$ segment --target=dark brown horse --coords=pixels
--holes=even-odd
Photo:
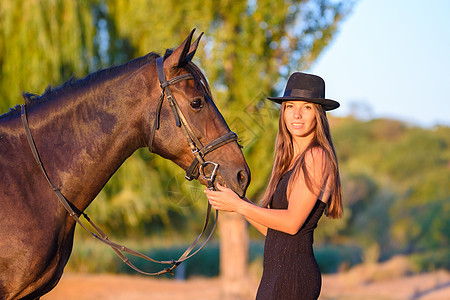
[[[28,123],[42,162],[53,184],[78,210],[83,211],[92,201],[120,165],[139,148],[151,146],[152,152],[173,161],[186,171],[194,158],[182,129],[178,126],[168,100],[163,102],[159,112],[158,105],[162,91],[156,65],[157,54],[151,53],[120,66],[99,71],[75,82],[70,81],[58,88],[46,91],[42,96],[25,96]],[[16,108],[0,117],[0,299],[37,299],[52,289],[59,281],[72,250],[75,221],[69,215],[51,188],[32,154],[21,119],[20,109]],[[200,70],[191,61],[197,48],[200,37],[191,45],[193,30],[185,41],[173,51],[167,51],[164,60],[159,60],[167,80],[178,77],[183,80],[170,83],[171,93],[199,141],[205,145],[221,136],[229,134],[230,130],[212,100],[206,80]],[[250,179],[250,173],[238,144],[234,140],[207,154],[205,159],[221,164],[216,177],[240,195],[244,195]],[[159,123],[159,128],[152,134],[155,123]],[[159,122],[153,122],[159,114]]]

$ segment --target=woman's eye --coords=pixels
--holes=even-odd
[[[307,110],[313,109],[312,108],[312,107],[308,105],[308,106],[303,107]]]
[[[200,98],[195,98],[190,104],[192,108],[197,109],[201,109],[203,107],[202,103],[202,99]]]

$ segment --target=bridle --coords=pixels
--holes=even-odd
[[[208,188],[212,188],[216,172],[219,166],[217,163],[209,161],[205,161],[205,155],[224,145],[238,140],[237,135],[231,131],[223,135],[204,146],[197,137],[189,123],[184,115],[171,91],[170,86],[184,80],[193,79],[193,75],[188,73],[177,76],[168,81],[166,79],[163,66],[163,57],[158,57],[156,61],[157,71],[160,84],[162,90],[156,111],[155,121],[150,135],[149,144],[149,150],[153,152],[152,145],[155,133],[159,129],[160,121],[160,114],[163,101],[166,97],[168,101],[173,113],[177,127],[181,127],[182,131],[186,138],[189,146],[194,156],[193,161],[187,170],[185,178],[188,180],[198,179],[199,173],[207,182]],[[210,164],[214,166],[210,176],[205,176],[204,171],[205,167]]]
[[[37,163],[44,175],[47,181],[70,216],[85,230],[98,240],[111,247],[120,258],[130,267],[141,274],[148,275],[160,275],[166,273],[174,274],[173,270],[183,262],[196,254],[204,247],[211,237],[216,227],[218,216],[218,211],[216,211],[214,224],[209,235],[201,246],[194,252],[192,252],[201,237],[205,231],[208,224],[211,211],[211,206],[208,201],[207,211],[203,227],[200,233],[197,237],[185,251],[177,260],[160,261],[151,258],[146,255],[122,245],[112,242],[104,232],[89,218],[87,214],[81,211],[68,201],[58,188],[53,184],[45,169],[41,160],[29,127],[26,112],[26,104],[21,104],[21,117],[31,151]],[[193,75],[188,73],[180,75],[170,80],[166,80],[163,68],[163,58],[159,57],[156,61],[158,76],[160,84],[162,90],[156,111],[155,121],[149,139],[149,149],[152,153],[152,145],[155,133],[159,129],[160,119],[160,114],[164,98],[167,98],[176,122],[176,126],[181,128],[188,142],[190,149],[194,156],[194,159],[187,171],[185,176],[187,180],[197,179],[200,174],[206,181],[209,189],[215,189],[214,182],[219,164],[214,162],[205,160],[205,155],[224,145],[238,140],[237,136],[232,130],[204,146],[197,137],[188,122],[171,91],[170,86],[185,80],[194,79]],[[158,272],[152,273],[143,271],[136,267],[124,254],[124,252],[150,261],[156,263],[169,265],[171,266]],[[79,218],[82,214],[95,230],[95,233],[88,229]],[[208,177],[205,173],[205,168],[209,165],[213,165],[213,169]]]

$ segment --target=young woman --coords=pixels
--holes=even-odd
[[[271,177],[261,206],[255,205],[246,199],[241,199],[232,190],[217,184],[218,191],[205,190],[210,203],[217,210],[240,213],[266,237],[264,252],[264,268],[256,299],[260,300],[273,299],[317,299],[321,289],[321,274],[313,253],[313,232],[323,212],[330,218],[340,218],[343,212],[341,189],[337,159],[331,137],[326,111],[339,107],[339,102],[325,98],[325,82],[318,76],[297,72],[290,76],[283,97],[273,97],[267,98],[281,104],[278,133],[275,143],[275,158]]]

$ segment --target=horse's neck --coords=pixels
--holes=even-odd
[[[121,89],[115,82],[110,82],[99,88],[90,90],[89,93],[77,93],[82,96],[73,97],[69,96],[65,99],[41,104],[45,107],[30,110],[29,121],[34,138],[44,165],[54,185],[59,187],[68,200],[75,204],[79,209],[84,210],[96,196],[107,181],[123,162],[137,149],[143,146],[139,123],[139,110],[132,109],[129,96],[120,94],[120,90],[125,90],[129,93],[130,89]]]

